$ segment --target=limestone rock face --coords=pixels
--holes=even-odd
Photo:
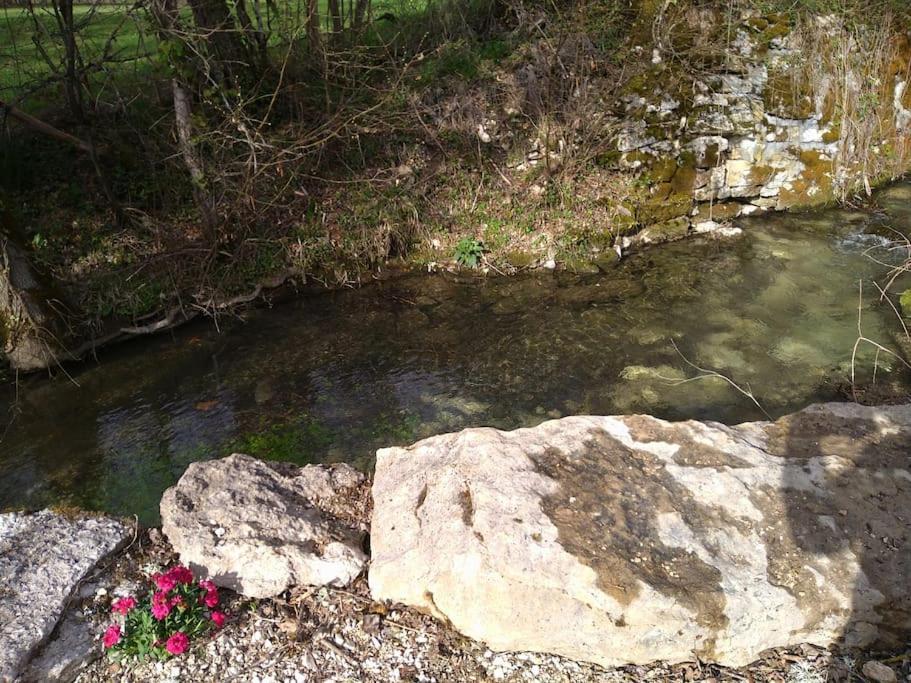
[[[124,545],[132,532],[119,521],[98,517],[78,517],[43,511],[34,514],[12,513],[0,515],[0,681],[17,680],[31,656],[53,631],[79,583],[98,563]]]
[[[294,465],[262,461],[236,453],[223,459],[192,463],[176,485],[165,492],[161,502],[162,529],[184,563],[214,580],[216,584],[251,597],[263,598],[277,595],[293,585],[345,585],[354,579],[365,566],[364,544],[368,496],[364,475],[345,465],[298,467]]]
[[[749,423],[735,427],[696,422],[671,423],[645,416],[570,417],[511,432],[477,428],[431,438],[409,447],[379,450],[375,480],[369,583],[374,598],[413,605],[451,622],[459,631],[496,649],[541,651],[606,665],[692,659],[695,654],[727,665],[744,666],[767,648],[803,642],[900,645],[911,629],[911,405],[877,408],[825,403],[770,423]]]

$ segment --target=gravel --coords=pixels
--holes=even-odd
[[[187,654],[165,661],[117,662],[102,656],[81,672],[77,680],[87,683],[98,681],[247,681],[261,683],[292,683],[350,681],[460,681],[553,682],[728,681],[820,683],[830,680],[864,680],[859,671],[869,655],[853,658],[808,645],[773,651],[747,668],[733,670],[694,661],[675,665],[630,666],[610,670],[545,654],[513,652],[500,654],[464,637],[437,621],[412,609],[372,602],[365,579],[360,578],[348,589],[321,588],[291,591],[273,599],[252,600],[231,594],[224,595],[229,622],[210,638],[196,642]],[[80,593],[85,597],[72,607],[96,623],[99,637],[109,618],[110,596],[124,593],[124,588],[144,579],[142,575],[174,562],[170,549],[154,530],[132,546],[98,582]],[[900,656],[887,660],[903,681],[911,671],[908,659]]]

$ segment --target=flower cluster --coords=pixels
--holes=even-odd
[[[133,656],[141,658],[148,656],[163,657],[183,654],[189,647],[191,639],[203,635],[223,626],[227,618],[224,612],[217,610],[220,599],[217,587],[209,580],[196,581],[192,571],[185,567],[178,565],[163,573],[154,574],[151,578],[153,586],[143,598],[137,599],[131,596],[122,597],[112,602],[111,610],[118,620],[106,629],[102,639],[105,649],[118,656]]]

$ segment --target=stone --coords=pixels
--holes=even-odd
[[[53,632],[80,583],[98,564],[122,547],[131,536],[131,530],[118,520],[82,514],[62,514],[46,510],[35,513],[14,513],[0,514],[0,681],[17,680],[32,656]]]
[[[897,677],[893,669],[882,663],[877,661],[872,660],[864,663],[862,668],[862,672],[868,679],[877,683],[896,683]]]
[[[74,680],[82,668],[101,656],[101,647],[95,636],[91,623],[71,610],[66,613],[49,641],[41,649],[31,661],[22,676],[24,681],[60,682]]]
[[[706,221],[727,221],[737,217],[743,212],[744,205],[736,202],[725,202],[721,203],[705,203],[699,205],[693,215],[693,223],[696,224]]]
[[[196,572],[212,579],[218,585],[253,598],[273,597],[296,585],[348,585],[364,569],[367,559],[364,552],[367,494],[364,475],[345,464],[296,466],[291,464],[261,461],[240,453],[221,459],[192,463],[176,485],[166,491],[160,504],[162,530],[182,560]]]
[[[730,426],[692,421],[673,423],[646,416],[569,417],[509,433],[483,427],[430,438],[407,448],[384,448],[377,453],[369,578],[373,599],[409,604],[447,621],[465,635],[486,642],[491,649],[545,652],[608,666],[700,658],[731,666],[744,666],[768,648],[798,644],[902,647],[911,631],[911,598],[906,591],[911,577],[911,469],[907,458],[911,435],[911,406],[866,407],[853,404],[822,404],[775,421]]]
[[[727,184],[733,187],[741,187],[754,184],[750,179],[750,174],[753,169],[752,162],[742,159],[728,159],[724,165],[726,173]]]
[[[632,237],[634,244],[654,244],[671,241],[685,237],[689,230],[690,226],[690,222],[689,218],[684,216],[654,224],[649,225]]]

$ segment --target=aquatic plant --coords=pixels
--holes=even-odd
[[[182,654],[188,650],[192,640],[223,626],[227,618],[226,614],[216,609],[220,600],[218,590],[211,580],[196,581],[192,570],[178,564],[165,572],[150,576],[152,585],[143,597],[124,596],[111,603],[111,612],[117,616],[116,621],[107,628],[102,637],[103,645],[110,655],[119,658],[133,658],[143,659],[149,656],[161,659]]]

